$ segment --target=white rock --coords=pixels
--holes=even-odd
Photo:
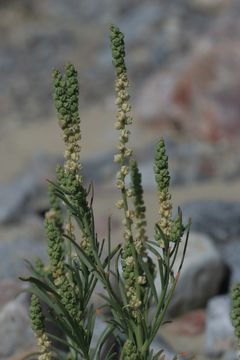
[[[0,359],[3,359],[19,351],[27,348],[35,344],[35,341],[33,333],[31,329],[29,317],[26,304],[25,306],[24,302],[26,303],[26,295],[22,294],[14,300],[7,303],[3,307],[0,312]]]
[[[231,304],[230,299],[228,295],[222,296],[217,296],[210,300],[207,307],[206,335],[205,336],[205,351],[208,355],[213,356],[217,356],[222,355],[227,352],[236,348],[236,339],[234,335],[234,329],[231,322],[230,316],[231,308]]]

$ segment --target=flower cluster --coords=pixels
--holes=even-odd
[[[123,347],[123,355],[124,355],[123,359],[126,360],[138,360],[137,348],[136,347],[133,342],[129,341],[131,340],[126,340]]]
[[[166,236],[170,235],[171,227],[172,219],[171,221],[172,209],[171,196],[169,192],[169,188],[170,178],[168,167],[168,158],[166,154],[165,144],[163,139],[160,139],[156,147],[155,156],[155,162],[154,167],[155,177],[158,189],[160,201],[160,207],[159,211],[160,217],[159,225],[161,229]],[[158,239],[162,247],[163,245],[161,239]]]
[[[91,250],[91,246],[89,240],[89,236],[88,232],[91,227],[91,212],[87,200],[87,193],[83,186],[76,176],[72,173],[66,173],[63,167],[59,166],[57,168],[57,176],[58,182],[61,187],[66,194],[68,194],[68,197],[75,211],[80,218],[82,223],[81,232],[82,233],[81,246],[86,252],[86,253],[90,254]],[[72,227],[69,223],[69,226]]]
[[[37,343],[40,348],[40,356],[37,358],[40,360],[51,360],[51,353],[50,349],[51,347],[51,343],[48,338],[45,332],[44,322],[44,318],[39,300],[35,295],[32,295],[31,299],[30,310],[30,315],[32,326],[32,328],[35,334],[37,341]]]
[[[235,334],[238,340],[238,346],[240,351],[240,284],[238,284],[233,287],[231,292],[232,306],[231,319],[232,317],[232,323],[235,329]]]
[[[131,310],[132,315],[136,318],[139,314],[139,309],[142,303],[139,295],[140,295],[138,291],[137,290],[137,284],[140,285],[136,278],[135,268],[136,266],[135,259],[133,255],[133,246],[131,242],[129,241],[125,241],[125,242],[122,255],[122,265],[123,273],[125,281],[126,294],[128,299],[129,304],[128,304]]]
[[[172,219],[172,208],[171,195],[169,191],[170,177],[168,166],[168,158],[166,154],[165,144],[163,139],[161,138],[156,147],[155,156],[154,170],[155,174],[155,178],[157,185],[159,194],[160,206],[159,212],[160,218],[158,224],[161,230],[168,240],[174,242],[178,241],[182,236],[184,232],[185,228],[182,223],[182,218],[180,210],[175,220]],[[160,233],[156,232],[156,240],[159,241],[161,247],[164,247],[164,242],[162,238]]]
[[[64,192],[68,194],[68,198],[78,214],[79,214],[85,224],[88,223],[88,230],[83,224],[82,229],[82,233],[81,246],[86,252],[90,253],[90,246],[88,238],[88,231],[91,227],[91,216],[89,207],[87,201],[87,194],[82,184],[83,179],[80,173],[81,166],[80,161],[80,146],[79,142],[81,138],[80,125],[80,119],[78,109],[78,95],[79,91],[78,86],[77,72],[71,63],[66,66],[65,76],[62,76],[58,70],[53,71],[53,94],[58,115],[59,123],[60,126],[63,131],[63,137],[65,144],[65,161],[63,169],[60,165],[57,169],[57,179]],[[73,237],[73,231],[71,234],[67,233]]]
[[[124,36],[117,26],[111,24],[110,29],[110,37],[112,53],[112,61],[116,71],[117,75],[118,76],[125,72],[126,72],[125,60],[125,53]]]
[[[54,82],[53,84],[54,94],[53,94],[58,115],[59,123],[60,126],[63,131],[63,137],[65,144],[65,162],[64,167],[67,172],[72,172],[78,175],[80,168],[80,162],[79,164],[80,156],[80,147],[79,142],[81,138],[80,127],[80,121],[78,109],[78,87],[77,72],[72,64],[67,64],[65,74],[64,78],[58,70],[53,70],[53,76]]]
[[[146,220],[145,213],[146,209],[144,205],[143,196],[143,191],[141,183],[141,174],[139,171],[136,160],[132,160],[130,168],[131,170],[131,186],[134,206],[135,208],[135,222],[136,233],[134,239],[134,243],[136,251],[140,254],[144,255],[145,251],[145,247],[144,245],[147,240],[146,231]]]
[[[60,206],[60,202],[54,193],[54,189],[52,185],[50,185],[49,188],[50,210],[46,212],[45,217],[44,226],[45,224],[45,230],[48,242],[48,252],[52,274],[55,281],[58,281],[59,277],[61,277],[64,272],[64,259],[65,257],[63,245],[63,223],[62,214]]]
[[[120,164],[120,169],[117,174],[116,186],[121,190],[122,195],[122,199],[117,202],[116,206],[119,208],[123,208],[125,217],[123,221],[124,229],[124,245],[122,255],[122,265],[128,304],[131,310],[132,315],[136,318],[140,313],[140,308],[142,303],[140,293],[140,286],[144,279],[141,276],[141,281],[138,281],[139,276],[143,274],[138,274],[138,267],[135,260],[136,255],[136,251],[140,250],[139,239],[137,240],[138,248],[136,250],[134,246],[135,244],[132,231],[132,227],[133,221],[136,215],[134,211],[129,209],[128,202],[128,197],[132,197],[133,194],[132,189],[128,189],[125,183],[125,179],[130,170],[129,165],[129,160],[132,155],[132,150],[127,147],[130,132],[126,127],[132,123],[132,118],[129,114],[131,109],[129,102],[130,97],[128,93],[129,82],[126,71],[125,61],[124,36],[116,26],[111,26],[110,31],[110,36],[112,51],[113,63],[115,67],[117,75],[115,85],[116,96],[117,114],[116,116],[117,120],[115,126],[120,133],[119,137],[118,154],[115,155],[114,160]]]
[[[182,217],[180,213],[179,213],[174,221],[173,219],[172,221],[170,233],[170,241],[175,242],[180,238],[182,238],[183,235],[185,230],[185,226],[182,223]]]
[[[126,129],[126,126],[132,124],[132,118],[129,114],[131,107],[128,101],[130,97],[128,93],[129,83],[127,76],[125,62],[124,58],[125,54],[124,45],[124,36],[117,27],[111,25],[110,31],[111,31],[110,36],[112,49],[113,63],[115,65],[117,76],[115,84],[116,98],[117,112],[116,116],[117,120],[115,124],[116,129],[120,131],[118,148],[119,152],[114,157],[114,161],[121,164],[121,168],[117,175],[117,187],[122,190],[125,188],[124,180],[126,176],[129,172],[128,160],[132,154],[132,149],[127,148],[126,144],[127,144],[130,135],[130,131]]]
[[[64,254],[62,233],[58,227],[55,221],[53,213],[50,209],[46,214],[45,216],[45,220],[44,224],[45,226],[45,230],[48,242],[48,253],[50,261],[51,269],[53,277],[55,281],[59,281],[59,277],[64,273],[64,258],[65,258]]]
[[[68,277],[65,268],[64,260],[65,258],[65,253],[63,243],[63,236],[62,221],[61,214],[59,208],[58,200],[55,195],[53,189],[50,188],[50,196],[52,208],[46,213],[45,220],[45,231],[47,236],[48,242],[48,253],[50,261],[51,268],[51,272],[53,277],[54,283],[58,290],[58,292],[61,297],[61,301],[65,306],[70,315],[76,320],[80,322],[81,318],[81,313],[79,310],[77,298],[76,289]]]
[[[35,268],[35,271],[42,277],[44,277],[48,271],[47,267],[45,267],[44,263],[42,261],[39,257],[36,257],[35,260],[34,264]]]

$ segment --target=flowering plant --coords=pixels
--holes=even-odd
[[[73,65],[67,64],[64,76],[56,69],[53,74],[54,99],[60,126],[63,132],[63,139],[65,144],[64,165],[57,167],[57,180],[49,184],[50,202],[50,209],[45,216],[45,227],[48,243],[49,266],[47,268],[39,259],[34,265],[27,263],[33,275],[22,279],[31,283],[29,290],[32,294],[30,310],[30,317],[40,350],[38,354],[38,360],[59,359],[75,360],[79,359],[92,360],[102,359],[147,360],[164,359],[163,350],[154,353],[151,345],[163,321],[177,283],[185,255],[190,225],[190,221],[185,227],[182,222],[182,214],[180,208],[175,219],[172,215],[171,195],[169,191],[170,177],[164,140],[160,139],[155,151],[154,170],[160,204],[160,219],[155,225],[155,239],[151,242],[146,235],[146,221],[141,178],[137,163],[133,156],[133,151],[128,146],[130,132],[128,127],[132,124],[131,110],[128,90],[129,84],[125,62],[124,36],[116,26],[112,25],[110,31],[113,64],[116,71],[116,80],[115,84],[117,110],[115,127],[119,132],[119,141],[114,159],[119,165],[115,183],[121,196],[116,205],[123,213],[123,243],[111,249],[111,222],[109,218],[107,240],[100,241],[95,231],[93,204],[93,186],[85,187],[81,173],[80,148],[81,133],[78,106],[78,83],[76,70]],[[92,342],[97,310],[91,302],[92,295],[95,289],[97,282],[101,282],[105,291],[101,296],[111,313],[111,317],[106,323],[106,328],[99,338],[97,344],[93,347]],[[180,266],[176,273],[173,268],[184,233],[186,234]],[[46,323],[52,323],[61,331],[62,337],[47,330]],[[158,272],[161,282],[161,290],[156,289],[155,278]],[[114,337],[114,342],[106,350],[106,344],[109,340],[110,335]],[[48,307],[48,314],[43,313],[42,304]],[[57,341],[64,346],[64,351],[54,344]],[[154,310],[154,316],[150,319],[150,308]],[[126,181],[126,176],[130,176],[130,186]]]

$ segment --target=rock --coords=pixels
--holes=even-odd
[[[94,181],[94,184],[99,184],[103,183],[110,178],[111,178],[115,175],[117,171],[117,167],[116,163],[113,162],[115,151],[108,151],[108,152],[97,154],[93,157],[86,159],[83,163],[83,175],[87,182]],[[98,169],[98,171],[95,170]]]
[[[227,242],[218,246],[219,250],[220,253],[225,264],[229,267],[230,271],[230,277],[229,281],[228,288],[232,285],[237,284],[240,280],[240,267],[239,260],[240,248],[240,244],[239,237],[233,239],[231,239]]]
[[[198,335],[204,333],[205,329],[206,317],[206,311],[203,309],[198,309],[189,312],[175,319],[170,323],[164,325],[164,329],[170,332],[171,332],[172,336],[178,335],[181,336],[189,336],[189,337]]]
[[[47,244],[41,240],[43,239],[43,231],[36,227],[31,229],[33,233],[35,231],[34,235],[28,230],[28,231],[17,228],[11,231],[14,237],[10,237],[10,234],[6,234],[6,230],[4,231],[7,238],[6,240],[3,238],[0,239],[0,279],[9,278],[15,278],[21,276],[28,273],[24,260],[26,259],[32,261],[37,257],[39,257],[46,261],[47,255]],[[13,231],[19,232],[19,234],[13,234]],[[4,235],[0,233],[1,238]]]
[[[135,7],[128,12],[121,21],[119,25],[120,28],[123,29],[125,36],[129,44],[134,44],[136,47],[136,42],[138,42],[140,37],[142,41],[146,39],[151,31],[152,28],[163,21],[164,17],[163,9],[161,5],[152,3],[146,4],[143,3]]]
[[[185,360],[190,358],[194,355],[200,360],[199,353],[202,352],[201,346],[202,340],[201,340],[204,335],[206,316],[206,311],[203,309],[199,309],[188,312],[183,315],[176,318],[171,322],[166,323],[159,328],[159,332],[166,343],[170,344],[172,349],[172,356],[166,359],[173,359],[173,353],[177,354],[179,359]]]
[[[26,350],[19,352],[16,354],[12,356],[7,358],[6,360],[21,360],[28,356],[28,357],[32,354],[37,352],[38,350],[38,348],[36,347],[31,347]]]
[[[7,360],[8,357],[32,346],[35,344],[35,339],[31,328],[27,309],[26,308],[26,295],[22,293],[22,295],[4,305],[0,312],[0,359]]]
[[[240,226],[239,220],[240,216],[240,203],[236,202],[230,202],[215,200],[203,200],[201,201],[192,201],[183,205],[183,213],[186,221],[189,217],[192,217],[192,230],[203,233],[210,237],[214,242],[223,262],[229,268],[229,279],[226,281],[224,286],[226,291],[233,283],[239,282],[240,276],[239,254],[240,250],[240,244],[239,240]]]
[[[225,284],[225,290],[229,289],[229,286],[239,281],[240,277],[240,267],[239,260],[240,244],[239,240],[240,228],[239,220],[240,216],[240,203],[236,202],[215,201],[206,200],[202,201],[195,201],[183,204],[183,213],[186,219],[190,216],[192,216],[192,230],[207,234],[213,240],[224,263],[228,268],[230,273],[229,275],[229,279]]]
[[[210,298],[219,293],[223,282],[226,276],[226,269],[219,253],[209,237],[203,234],[191,232],[185,259],[180,276],[180,278],[174,293],[172,300],[168,309],[168,316],[175,317],[185,312],[205,306]],[[174,267],[175,272],[177,271],[180,263],[181,254],[183,249],[183,242]],[[159,289],[161,288],[159,276],[156,280],[156,288]]]
[[[42,154],[38,154],[33,159],[26,170],[16,178],[6,184],[2,184],[0,187],[0,224],[4,224],[18,220],[27,212],[27,205],[31,202],[33,198],[41,197],[43,191],[47,196],[47,187],[48,185],[46,179],[55,179],[55,171],[56,165],[59,161],[59,158],[47,156]]]
[[[0,222],[5,223],[11,221],[15,219],[19,216],[19,212],[21,212],[24,205],[28,197],[31,194],[33,186],[33,179],[31,175],[27,174],[20,178],[18,178],[11,183],[6,185],[2,185],[0,189]]]
[[[140,120],[147,126],[153,126],[161,130],[165,127],[173,129],[195,139],[201,137],[201,138],[214,143],[223,139],[230,141],[238,139],[240,135],[239,116],[240,111],[239,102],[240,76],[236,75],[238,66],[240,59],[239,46],[239,42],[234,40],[216,45],[216,40],[213,36],[199,41],[190,55],[171,65],[166,69],[158,71],[150,76],[143,87],[136,102],[137,113]]]
[[[81,71],[81,78],[84,86],[81,86],[81,96],[84,104],[103,99],[105,95],[110,93],[112,81],[112,70],[110,56],[102,56],[103,52],[110,54],[108,44],[107,31],[110,21],[120,25],[126,35],[126,41],[130,46],[128,60],[130,70],[136,79],[136,86],[141,85],[144,78],[157,69],[165,67],[191,50],[198,38],[199,34],[208,36],[209,27],[217,16],[222,17],[221,12],[204,12],[201,17],[200,11],[187,5],[193,1],[184,1],[160,2],[152,0],[147,3],[141,0],[114,2],[107,0],[91,0],[80,2],[74,0],[67,2],[63,0],[41,1],[22,0],[21,3],[14,1],[10,2],[2,1],[0,18],[1,28],[1,51],[0,70],[1,78],[0,91],[1,95],[0,102],[3,124],[12,121],[21,122],[49,119],[53,114],[53,108],[51,103],[49,74],[54,66],[62,67],[67,58],[76,63]],[[193,0],[201,4],[196,6],[208,7],[205,3],[219,3],[225,0]],[[99,58],[107,58],[107,66],[103,65]],[[28,60],[30,52],[32,62]],[[64,22],[61,21],[64,16]]]
[[[10,279],[2,279],[0,282],[0,310],[6,304],[10,301],[16,298],[22,290],[26,288],[26,285],[22,282],[19,280],[8,278]]]
[[[234,239],[238,237],[240,232],[240,224],[239,220],[240,216],[240,203],[236,202],[229,202],[217,200],[206,200],[198,201],[200,200],[186,203],[183,206],[183,212],[186,221],[190,217],[192,217],[192,230],[206,234],[214,240],[216,244],[221,243],[229,243],[231,239]]]
[[[0,224],[7,224],[20,221],[27,217],[38,216],[42,219],[49,207],[48,190],[48,180],[56,181],[56,164],[63,164],[63,158],[60,156],[53,156],[45,154],[36,154],[26,169],[13,180],[5,184],[0,184]],[[109,151],[83,161],[83,174],[87,187],[92,180],[96,184],[100,184],[113,177],[117,170],[117,166],[113,161],[114,151]]]
[[[135,108],[138,116],[143,125],[147,126],[151,126],[156,124],[160,126],[169,118],[171,112],[171,118],[174,119],[175,117],[174,115],[175,109],[171,101],[172,95],[175,88],[176,83],[176,79],[178,75],[177,71],[172,70],[168,72],[164,71],[157,72],[149,77],[141,89],[139,94],[136,100]],[[181,118],[177,108],[177,113],[176,117]],[[173,123],[173,119],[170,123]]]
[[[206,325],[205,342],[204,348],[207,355],[215,357],[225,355],[228,351],[232,351],[235,347],[236,350],[236,339],[234,333],[234,329],[231,323],[230,316],[231,309],[231,305],[229,295],[225,295],[223,296],[218,296],[213,298],[208,302],[207,309]],[[235,351],[235,355],[237,359],[237,357]]]

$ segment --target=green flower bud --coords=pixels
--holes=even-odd
[[[32,326],[33,331],[37,333],[37,332],[45,330],[44,329],[44,318],[39,300],[36,295],[32,295],[31,299],[30,310],[30,315]]]
[[[154,167],[155,177],[158,188],[160,192],[169,187],[170,179],[170,177],[168,169],[168,158],[166,154],[165,144],[163,138],[162,140],[161,138],[156,147],[155,154],[155,160]]]
[[[180,214],[179,213],[177,217],[174,221],[173,219],[170,232],[170,239],[172,242],[176,242],[178,239],[182,237],[185,229],[184,225],[182,223],[182,218]]]
[[[126,360],[138,360],[138,357],[136,345],[131,341],[127,339],[123,347],[123,352],[124,356],[123,359]]]
[[[124,42],[124,36],[116,25],[111,25],[110,28],[110,37],[112,52],[113,65],[114,65],[116,69],[117,75],[119,75],[124,72],[126,72],[126,68],[124,59],[125,55]]]
[[[236,284],[232,289],[231,291],[232,309],[231,315],[232,323],[235,329],[235,334],[238,340],[238,346],[240,349],[240,284]]]

